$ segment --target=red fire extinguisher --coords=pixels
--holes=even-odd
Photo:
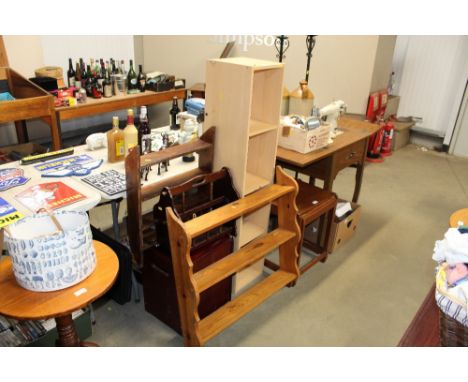
[[[381,153],[382,156],[388,156],[392,155],[392,143],[394,130],[394,126],[392,122],[387,122],[384,127],[384,132]]]
[[[381,150],[383,138],[385,130],[385,125],[382,120],[380,123],[381,128],[373,135],[369,139],[368,148],[367,150],[366,161],[370,162],[379,163],[385,161],[381,154]]]

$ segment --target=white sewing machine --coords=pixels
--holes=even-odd
[[[329,143],[331,143],[333,138],[335,138],[337,134],[337,121],[340,116],[346,112],[347,105],[341,100],[336,100],[320,109],[319,115],[322,121],[326,122],[330,124],[330,128]]]

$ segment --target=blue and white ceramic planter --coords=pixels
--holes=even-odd
[[[43,292],[59,290],[75,285],[90,275],[96,267],[96,256],[92,241],[92,235],[87,214],[83,212],[65,211],[59,211],[53,213],[64,230],[59,232],[48,214],[44,213],[29,216],[8,227],[11,235],[5,234],[6,247],[12,259],[14,275],[18,283],[23,287],[29,290]]]

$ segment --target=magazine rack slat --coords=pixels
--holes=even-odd
[[[133,147],[125,159],[126,186],[127,188],[127,228],[130,246],[133,256],[134,262],[139,269],[142,266],[144,245],[144,237],[145,227],[142,215],[142,202],[158,195],[164,187],[176,185],[184,182],[198,175],[212,172],[214,136],[215,138],[215,128],[211,127],[200,138],[185,144],[173,146],[159,152],[150,153],[140,157],[139,146]],[[140,171],[141,167],[154,165],[178,157],[188,154],[193,152],[198,153],[198,168],[186,172],[163,181],[141,187]]]

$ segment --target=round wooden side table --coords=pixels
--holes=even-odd
[[[449,223],[451,228],[456,228],[458,227],[458,223],[459,221],[463,222],[464,225],[468,225],[468,208],[466,208],[455,211],[450,217]]]
[[[106,245],[97,241],[93,241],[97,260],[96,267],[92,274],[80,283],[68,288],[51,292],[34,292],[23,288],[17,283],[13,273],[11,259],[7,256],[0,261],[0,314],[19,320],[33,320],[55,318],[58,334],[57,346],[79,346],[83,344],[78,337],[72,317],[73,312],[86,306],[100,297],[109,290],[115,281],[119,267],[118,259],[114,251]]]

